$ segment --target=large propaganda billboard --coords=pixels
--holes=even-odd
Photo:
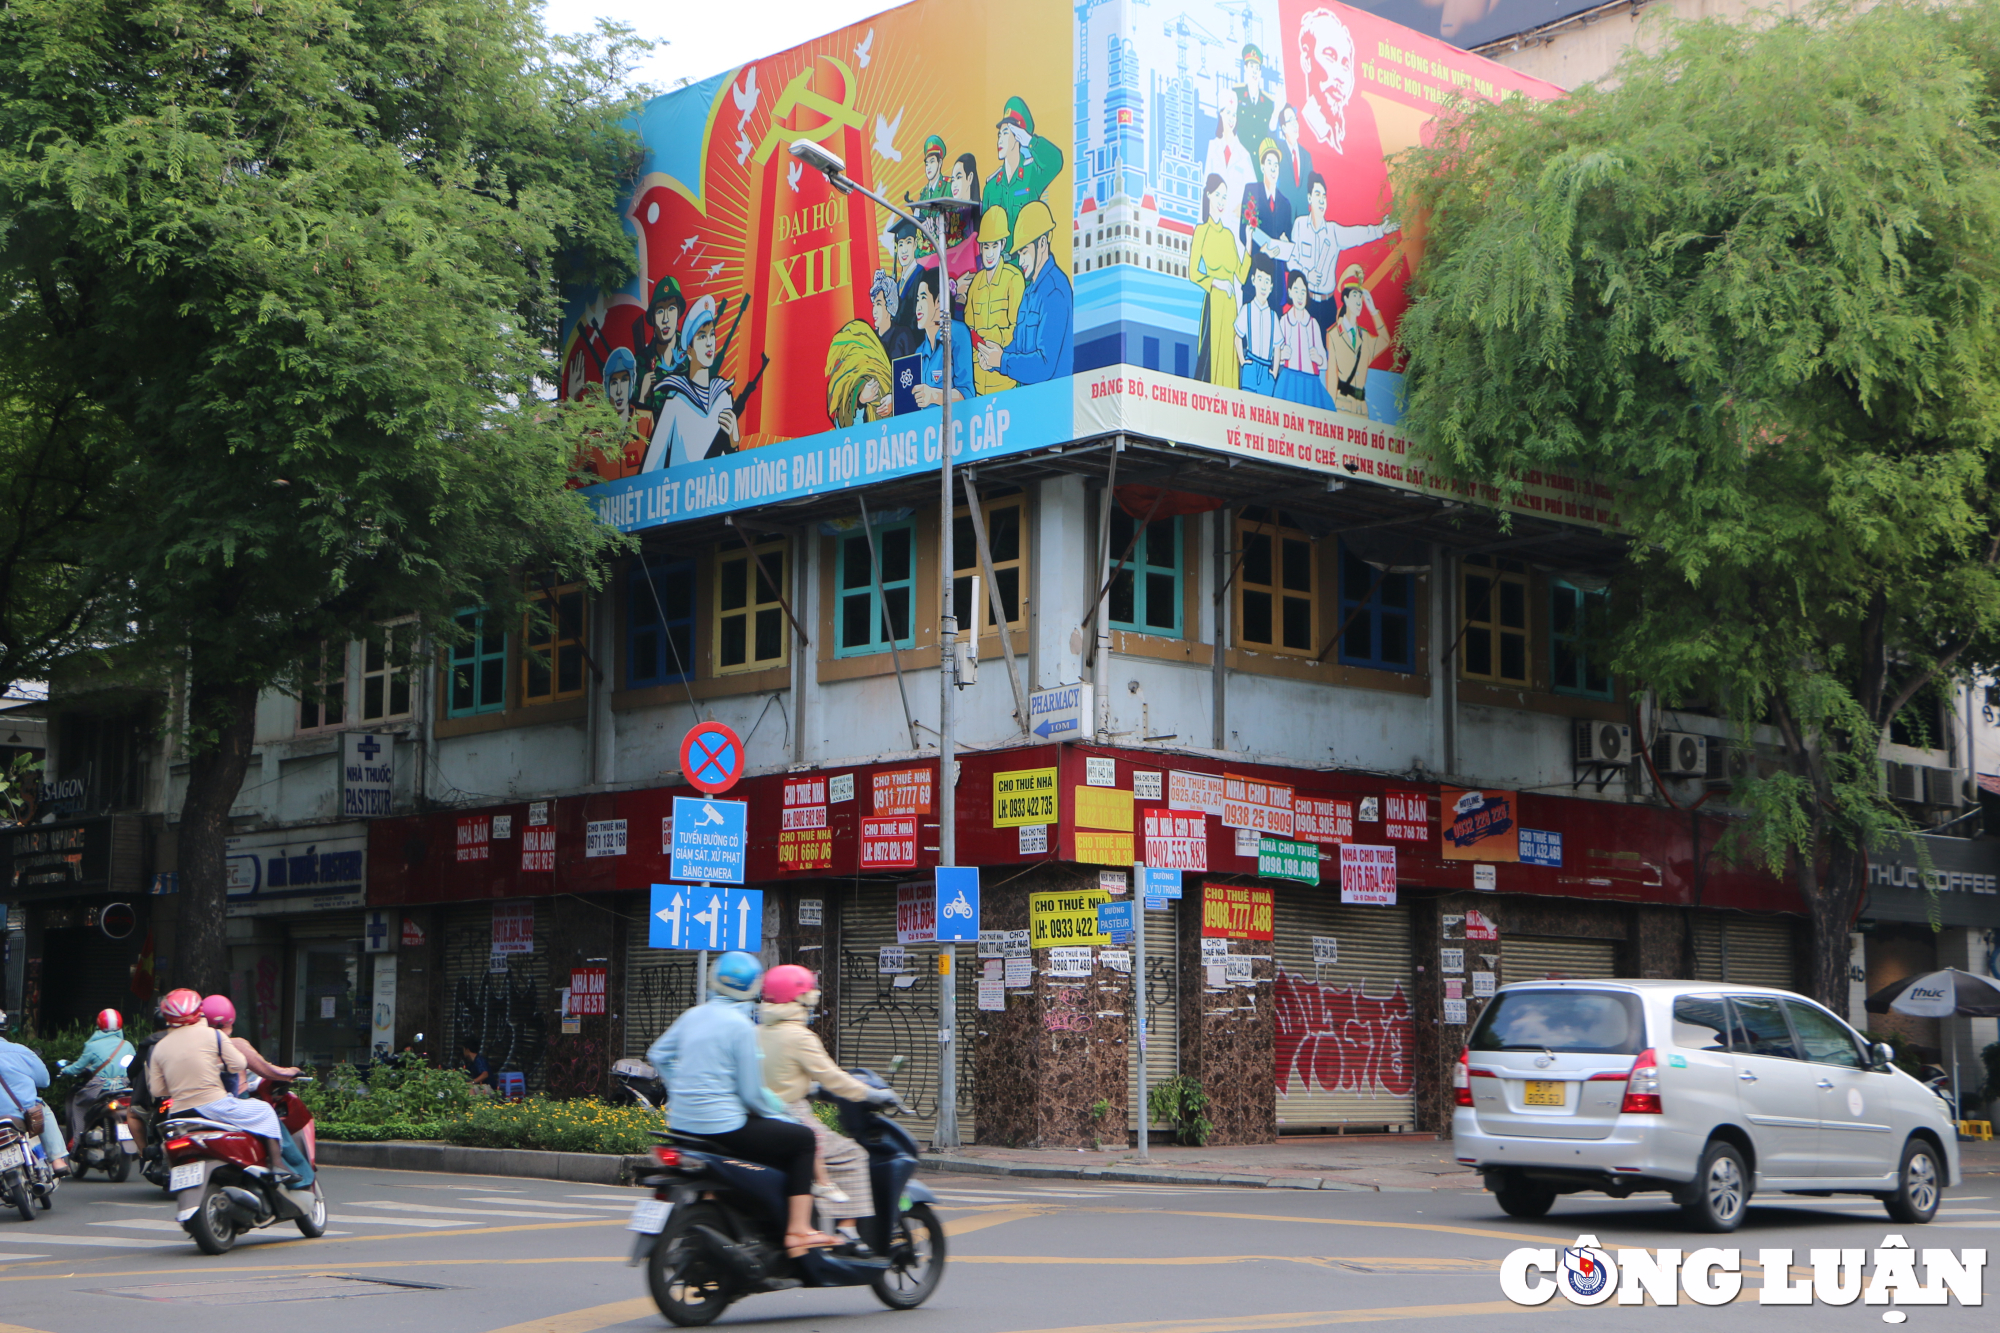
[[[562,355],[567,396],[604,395],[630,422],[629,438],[598,453],[590,495],[605,521],[629,531],[925,472],[938,465],[939,398],[954,397],[954,458],[971,463],[1119,430],[1427,492],[1455,493],[1407,455],[1395,338],[1425,237],[1393,219],[1388,158],[1422,140],[1453,98],[1558,97],[1559,90],[1358,9],[1322,0],[1254,0],[1198,13],[1121,0],[1075,7],[1042,0],[990,7],[922,0],[650,102],[637,125],[649,152],[625,209],[640,276],[624,290],[577,295]],[[860,194],[841,195],[787,150],[807,138],[841,156],[853,178],[896,201],[961,200],[941,257],[927,238]],[[1529,476],[1518,508],[1576,521],[1615,525],[1616,497],[1564,478]],[[945,386],[938,306],[952,301],[954,372]]]

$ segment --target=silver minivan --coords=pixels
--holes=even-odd
[[[1505,1212],[1518,1218],[1543,1216],[1559,1194],[1600,1190],[1618,1199],[1643,1191],[1668,1191],[1700,1231],[1732,1231],[1758,1189],[1817,1196],[1859,1193],[1878,1197],[1898,1222],[1930,1222],[1945,1187],[1960,1183],[1956,1129],[1941,1098],[1891,1064],[1889,1047],[1869,1045],[1830,1011],[1794,993],[1766,987],[1664,980],[1567,980],[1517,983],[1500,988],[1482,1013],[1454,1070],[1456,1160],[1479,1170]]]

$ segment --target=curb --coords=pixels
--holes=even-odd
[[[635,1164],[645,1160],[616,1155],[513,1149],[491,1149],[426,1142],[361,1142],[320,1140],[315,1153],[320,1165],[497,1176],[527,1177],[603,1185],[628,1185],[635,1178]]]
[[[1016,1165],[930,1153],[920,1154],[920,1166],[933,1172],[1033,1179],[1072,1179],[1089,1181],[1312,1190],[1317,1189],[1342,1192],[1381,1192],[1378,1186],[1304,1176],[1269,1177],[1256,1175],[1210,1173],[1126,1167],[1065,1167],[1043,1164]]]

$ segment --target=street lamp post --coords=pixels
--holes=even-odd
[[[813,140],[793,140],[788,150],[795,159],[822,173],[842,195],[858,193],[930,234],[938,260],[937,317],[942,359],[940,394],[941,509],[940,514],[940,666],[939,867],[955,867],[956,771],[955,744],[955,687],[957,683],[958,627],[954,604],[952,401],[954,378],[950,276],[947,258],[946,211],[977,207],[964,201],[938,198],[917,203],[932,213],[931,225],[846,174],[844,161]],[[940,1096],[933,1146],[940,1150],[960,1147],[957,1110],[956,999],[956,944],[940,945]]]

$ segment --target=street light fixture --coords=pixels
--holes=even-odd
[[[939,868],[956,866],[955,827],[956,816],[955,701],[959,646],[954,601],[952,434],[953,350],[946,219],[947,211],[977,210],[977,204],[950,198],[918,201],[914,207],[932,212],[932,226],[847,174],[843,159],[815,141],[795,138],[787,150],[797,161],[823,174],[834,189],[843,195],[858,193],[930,235],[938,261],[937,319],[942,358],[940,405],[941,504],[940,523],[940,665]],[[941,1087],[933,1148],[944,1150],[961,1146],[957,1120],[956,989],[956,945],[944,942],[940,949],[940,1003]]]

